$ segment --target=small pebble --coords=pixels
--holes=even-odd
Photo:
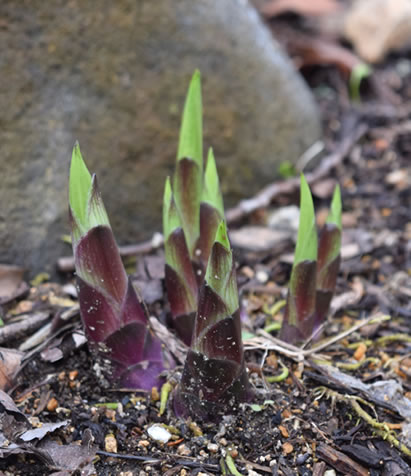
[[[281,425],[278,426],[278,427],[281,433],[284,438],[288,438],[289,434],[287,428],[285,426]]]
[[[116,439],[113,434],[109,434],[105,436],[105,451],[113,453],[117,453],[117,443]]]
[[[214,443],[208,443],[207,448],[207,450],[211,452],[212,453],[217,453],[218,451],[218,445]]]
[[[293,452],[294,449],[292,444],[287,442],[282,445],[283,452],[286,454],[289,454]]]
[[[74,370],[69,372],[69,380],[73,381],[74,380],[76,379],[78,375],[78,371],[76,370]]]
[[[47,409],[49,412],[53,412],[57,409],[58,405],[58,400],[57,402],[56,398],[53,397],[48,401],[47,405]]]
[[[180,444],[177,449],[177,454],[181,455],[182,456],[188,456],[191,454],[191,450],[184,444]]]
[[[144,447],[145,448],[149,446],[150,444],[151,443],[147,440],[140,440],[138,444],[138,446]]]
[[[310,455],[308,452],[307,453],[298,455],[296,459],[297,466],[298,465],[302,465],[306,462]]]
[[[219,444],[223,446],[226,446],[227,444],[227,440],[225,438],[221,438],[219,441]]]
[[[256,278],[259,283],[264,284],[268,281],[269,277],[268,273],[265,271],[261,270],[256,273]]]
[[[234,449],[231,449],[230,452],[231,457],[234,459],[238,457],[238,451],[235,447]]]
[[[336,476],[336,473],[334,469],[330,469],[330,470],[325,471],[324,476]]]
[[[155,402],[159,401],[160,399],[160,395],[158,391],[157,387],[152,387],[151,396],[152,401]]]
[[[148,428],[147,432],[150,437],[154,440],[160,442],[164,444],[168,442],[170,439],[172,435],[171,434],[167,429],[160,425],[156,424],[155,424]]]
[[[113,422],[117,421],[116,420],[116,410],[111,409],[106,407],[104,412],[106,417],[107,418]]]

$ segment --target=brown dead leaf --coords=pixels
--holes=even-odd
[[[347,14],[345,21],[345,37],[352,42],[356,50],[366,61],[374,63],[382,61],[388,52],[404,48],[411,45],[411,4],[409,0],[358,0],[352,4]]]
[[[281,14],[290,12],[299,14],[303,16],[320,16],[335,12],[341,8],[341,5],[335,0],[271,0],[264,3],[259,9],[261,14],[268,18],[272,18]]]
[[[362,63],[362,60],[348,49],[329,39],[302,34],[298,34],[288,39],[287,48],[292,56],[297,56],[297,67],[301,67],[313,65],[335,65],[347,79],[354,68]]]
[[[4,304],[24,294],[28,290],[28,286],[23,280],[24,269],[17,266],[2,264],[0,264],[0,304]]]
[[[12,383],[13,376],[20,367],[22,358],[24,353],[17,350],[6,348],[0,348],[0,390],[6,390],[11,387]]]

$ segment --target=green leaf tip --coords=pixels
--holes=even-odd
[[[110,227],[108,217],[101,197],[98,188],[96,174],[91,175],[82,157],[78,143],[76,143],[73,150],[70,168],[69,191],[69,201],[72,216],[74,220],[72,223],[72,232],[73,244],[77,243],[80,238],[93,228],[101,225]]]
[[[309,260],[315,261],[317,258],[317,233],[313,200],[309,186],[303,174],[301,174],[300,197],[300,214],[298,234],[294,260],[294,266],[302,261]]]
[[[219,179],[214,155],[212,147],[208,152],[207,161],[204,176],[204,184],[202,196],[202,202],[208,203],[218,210],[222,218],[224,215],[224,209],[222,196],[220,188]]]
[[[342,206],[341,193],[339,185],[337,184],[334,191],[332,200],[331,205],[330,211],[327,218],[326,223],[334,224],[338,227],[341,232],[342,228]]]
[[[223,219],[219,225],[216,233],[215,242],[217,242],[221,244],[227,251],[230,251],[231,249],[230,243],[228,237],[227,228],[225,223]]]
[[[202,135],[202,109],[201,86],[201,77],[200,73],[197,69],[193,75],[190,83],[185,102],[181,127],[180,132],[177,160],[188,158],[194,160],[202,171],[203,144]]]
[[[171,177],[167,177],[165,184],[163,202],[163,229],[164,239],[166,240],[173,231],[177,228],[181,226],[179,217],[174,201],[170,178]]]
[[[90,194],[92,182],[92,178],[83,159],[78,142],[77,141],[73,149],[70,168],[69,191],[69,202],[73,213],[81,225],[85,226],[87,221],[87,206]]]

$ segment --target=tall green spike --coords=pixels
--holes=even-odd
[[[202,109],[201,86],[201,79],[200,72],[196,70],[192,77],[185,102],[182,122],[180,132],[177,160],[185,158],[193,159],[198,165],[201,172],[202,168],[203,147],[202,130]]]
[[[222,196],[220,188],[219,179],[214,155],[212,147],[208,152],[207,162],[204,175],[204,183],[202,197],[202,202],[208,203],[218,210],[222,218],[224,215],[224,209]]]
[[[163,228],[164,240],[166,241],[170,234],[177,228],[181,226],[181,224],[176,207],[174,202],[170,179],[168,176],[165,183],[163,203]]]
[[[342,228],[342,208],[341,193],[339,185],[337,184],[334,191],[332,200],[331,205],[330,211],[327,218],[326,223],[334,224],[338,227],[341,232]]]
[[[87,214],[88,202],[91,192],[92,178],[82,157],[78,142],[75,143],[72,154],[72,158],[70,168],[69,191],[69,201],[72,212],[82,228],[87,226]]]
[[[215,242],[221,243],[220,244],[230,253],[231,249],[230,243],[228,237],[226,224],[222,220],[217,230],[215,238]]]
[[[308,260],[315,261],[317,258],[317,233],[313,200],[309,186],[303,174],[301,174],[300,199],[300,216],[298,234],[294,258],[294,266],[295,266],[302,261]]]

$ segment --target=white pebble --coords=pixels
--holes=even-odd
[[[165,444],[169,441],[172,435],[171,434],[168,430],[160,425],[156,424],[148,428],[147,432],[148,434],[153,440],[158,441]]]

